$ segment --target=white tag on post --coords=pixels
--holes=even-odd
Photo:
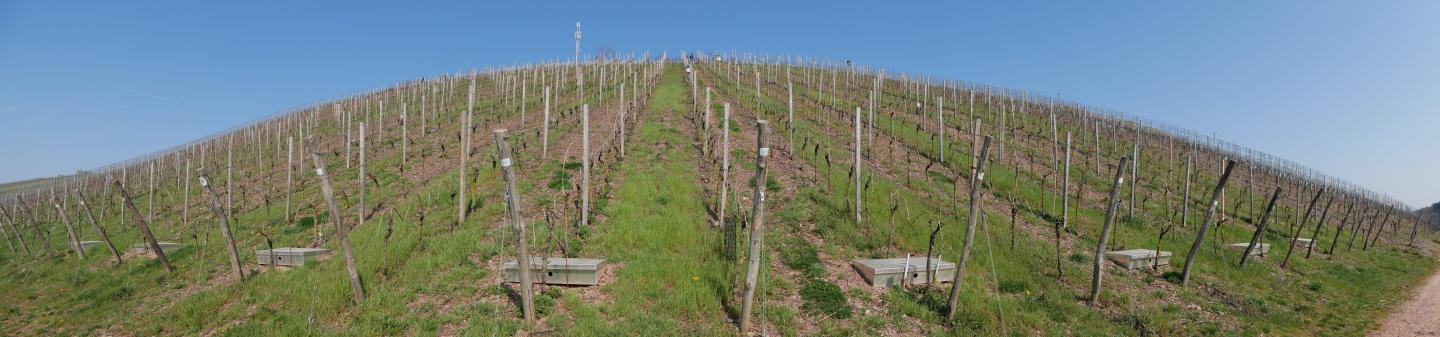
[[[768,157],[770,152],[770,148],[766,147],[763,147],[759,149],[759,155],[763,157]]]
[[[510,167],[511,165],[511,158],[503,158],[502,160],[501,158],[500,165],[503,167]]]
[[[315,171],[317,175],[321,176],[325,175],[325,170],[324,172],[323,168],[316,168]]]

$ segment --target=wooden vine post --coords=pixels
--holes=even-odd
[[[408,132],[408,107],[407,103],[403,102],[401,104],[401,110],[400,121],[402,129],[402,152],[400,166],[400,171],[403,173],[408,160],[408,145],[409,141]]]
[[[544,109],[542,121],[542,155],[542,159],[548,159],[548,138],[550,119],[550,107],[551,87],[547,85],[544,89]]]
[[[199,182],[201,186],[210,195],[211,205],[211,210],[215,217],[219,219],[222,234],[227,246],[227,252],[229,256],[232,272],[239,280],[243,282],[245,278],[233,235],[230,227],[229,218],[222,210],[220,206],[219,199],[214,190],[210,185],[209,178],[202,167],[199,172]]]
[[[1182,228],[1188,228],[1188,212],[1191,201],[1190,197],[1191,185],[1191,180],[1193,172],[1193,164],[1194,160],[1193,156],[1187,154],[1186,160],[1184,189],[1181,204],[1182,209],[1180,214],[1181,220],[1180,220]]]
[[[945,155],[945,150],[944,152],[945,144],[944,131],[945,127],[944,120],[944,97],[938,97],[937,100],[936,122],[937,152],[937,157],[939,162],[944,163]],[[858,114],[858,107],[857,109],[857,116]]]
[[[337,229],[336,233],[343,254],[355,304],[361,303],[364,298],[364,291],[348,239],[348,229],[342,222],[343,215],[339,210],[334,198],[334,192],[326,171],[324,163],[319,152],[315,152],[311,154],[315,169],[315,173],[320,179],[322,190],[322,195],[326,202],[331,214],[330,218]]]
[[[589,114],[590,116],[588,104],[582,105],[582,192],[582,208],[580,213],[581,227],[588,227],[590,214],[590,178],[591,164]]]
[[[147,221],[154,222],[154,212],[155,205],[154,201],[155,189],[155,162],[151,161],[149,164],[149,175],[147,199],[148,199],[147,206]],[[78,241],[75,242],[78,248]],[[82,258],[85,256],[81,253]]]
[[[112,253],[116,261],[117,265],[123,262],[122,254],[118,250],[111,240],[104,228],[100,226],[95,219],[91,210],[86,202],[86,197],[83,192],[78,189],[74,190],[77,195],[78,202],[88,221],[96,231]]]
[[[1285,256],[1280,266],[1283,268],[1287,266],[1290,258],[1298,241],[1299,237],[1306,225],[1309,217],[1318,202],[1319,199],[1326,190],[1327,189],[1323,187],[1317,190],[1305,213],[1299,220],[1293,235],[1289,238],[1290,243]],[[1310,245],[1314,244],[1313,238]]]
[[[1347,203],[1349,204],[1340,224],[1332,240],[1332,244],[1329,248],[1326,253],[1328,255],[1327,259],[1333,259],[1335,250],[1338,245],[1341,235],[1349,223],[1350,217],[1355,206],[1354,200],[1351,200]],[[1412,239],[1414,234],[1412,231]]]
[[[703,147],[705,155],[713,155],[712,145],[709,131],[710,129],[711,114],[713,109],[712,104],[711,87],[708,85],[705,89],[705,101],[703,117],[702,144],[705,146]]]
[[[857,224],[861,223],[863,206],[861,174],[862,175],[861,135],[861,121],[862,111],[860,107],[856,107],[854,117],[854,170],[855,202],[855,220]],[[764,181],[757,181],[756,186],[762,186]]]
[[[533,286],[530,273],[531,259],[528,252],[528,243],[526,239],[526,226],[520,213],[519,198],[519,193],[513,168],[513,159],[506,129],[494,130],[497,148],[499,152],[499,162],[503,172],[504,183],[507,208],[507,215],[510,219],[515,242],[517,269],[519,276],[523,314],[527,325],[534,324],[535,312],[533,301]]]
[[[457,205],[458,216],[455,227],[463,225],[469,205],[466,195],[467,171],[467,163],[471,147],[470,132],[473,116],[475,93],[475,79],[472,74],[468,97],[467,109],[463,117],[460,133],[461,143],[461,150],[459,180],[459,187]]]
[[[159,245],[144,218],[134,203],[127,191],[119,180],[112,180],[113,185],[118,188],[122,201],[136,221],[136,225],[140,229],[144,239],[149,248],[155,255],[167,272],[175,272],[174,268],[169,262],[164,252]]]
[[[789,145],[788,148],[792,156],[795,151],[794,146],[794,132],[795,128],[794,123],[794,97],[793,82],[790,77],[790,70],[787,66],[786,72],[787,84],[787,93],[788,97],[787,102],[787,124],[786,122],[788,141]],[[707,103],[708,101],[708,87],[707,89]],[[873,98],[871,104],[873,112]]]
[[[1107,202],[1107,209],[1099,238],[1097,242],[1093,258],[1093,263],[1091,288],[1088,300],[1091,307],[1097,306],[1102,280],[1103,263],[1106,244],[1110,235],[1115,213],[1118,206],[1118,194],[1124,182],[1124,176],[1130,158],[1122,156],[1117,164],[1111,190]]]
[[[285,222],[292,222],[291,201],[292,195],[294,191],[293,186],[293,173],[294,141],[294,137],[287,137],[287,147],[286,186],[285,209]]]
[[[766,178],[767,160],[771,151],[768,140],[769,130],[768,120],[756,120],[757,136],[757,152],[756,161],[752,219],[750,230],[748,261],[744,287],[739,329],[742,334],[750,330],[753,307],[753,301],[761,265],[761,258],[763,243],[765,200],[765,186],[763,182]]]
[[[1267,226],[1270,217],[1278,199],[1281,195],[1282,189],[1277,186],[1272,194],[1270,201],[1266,207],[1265,211],[1260,220],[1245,251],[1242,255],[1238,266],[1243,269],[1249,257],[1259,244],[1260,239],[1264,230]]]
[[[366,208],[365,196],[366,186],[366,146],[366,123],[362,121],[359,125],[359,159],[358,174],[357,178],[359,186],[359,203],[357,209],[357,226],[364,225],[366,218],[365,214]]]
[[[70,240],[71,247],[82,260],[86,258],[83,247],[80,245],[79,238],[68,218],[67,212],[62,207],[60,203],[56,199],[55,195],[52,193],[50,201],[61,218]]]
[[[1212,192],[1212,197],[1195,239],[1185,259],[1185,264],[1182,268],[1180,285],[1185,285],[1188,281],[1195,257],[1198,253],[1216,211],[1219,207],[1220,199],[1224,192],[1224,188],[1231,174],[1236,163],[1234,160],[1227,160],[1221,176]]]
[[[16,226],[16,223],[21,222],[16,217],[16,215],[12,215],[4,210],[4,207],[0,207],[0,214],[2,214],[9,220],[8,225],[10,229],[15,235],[15,240],[19,242],[25,254],[28,255],[32,254],[20,231]]]
[[[40,223],[34,211],[25,206],[16,206],[24,210],[29,216],[31,220],[31,227],[35,234],[35,237],[40,241],[41,245],[40,255],[44,256],[49,254],[50,248],[49,239],[40,228]],[[17,196],[17,202],[20,204],[29,204],[24,201],[24,196]]]
[[[979,207],[980,191],[983,184],[985,165],[981,165],[970,180],[969,207],[969,214],[960,258],[956,266],[955,274],[952,283],[952,287],[949,292],[946,309],[946,321],[953,319],[958,305],[958,289],[963,282],[965,266],[967,265],[978,220],[982,211]],[[985,136],[983,142],[980,153],[979,162],[988,160],[991,137]]]
[[[1055,233],[1056,264],[1057,272],[1057,279],[1063,278],[1063,256],[1061,244],[1062,230],[1068,226],[1070,173],[1072,136],[1070,132],[1066,132],[1064,151],[1063,182],[1060,193],[1061,195],[1061,217],[1060,222],[1056,224]]]
[[[619,156],[623,158],[625,153],[625,136],[626,120],[627,108],[624,102],[626,83],[622,82],[620,88],[620,100],[622,101],[620,105],[620,110],[618,130],[619,136]]]
[[[728,177],[729,159],[730,153],[729,149],[730,115],[730,107],[729,103],[724,103],[721,126],[722,132],[722,143],[720,151],[721,159],[721,174],[720,197],[718,201],[718,211],[719,226],[726,226],[726,214],[728,202]],[[733,232],[728,235],[734,235]]]
[[[1328,199],[1326,206],[1323,209],[1321,214],[1317,221],[1315,228],[1311,236],[1311,244],[1307,246],[1305,257],[1307,260],[1312,255],[1314,248],[1320,242],[1318,241],[1323,224],[1334,201],[1334,197],[1333,196]]]

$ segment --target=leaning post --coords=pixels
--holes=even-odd
[[[528,243],[526,239],[526,226],[520,214],[519,205],[519,193],[513,168],[512,150],[509,143],[506,129],[494,130],[497,148],[499,152],[499,162],[503,172],[507,210],[507,215],[510,219],[515,242],[517,269],[519,276],[523,314],[527,325],[534,324],[535,314],[533,299],[533,286],[530,273],[531,259],[528,253]]]
[[[163,250],[162,250],[146,222],[126,190],[120,180],[112,180],[113,185],[118,188],[123,202],[130,212],[132,216],[137,220],[136,224],[140,229],[147,244],[151,250],[155,255],[167,272],[175,272],[174,268],[169,262]]]
[[[969,258],[971,243],[973,242],[975,230],[981,210],[979,207],[980,189],[983,183],[985,165],[982,165],[988,158],[991,139],[987,135],[983,142],[978,163],[982,164],[978,166],[976,174],[972,175],[970,181],[969,216],[960,258],[957,265],[951,289],[948,296],[946,311],[946,321],[953,319],[958,301],[958,288],[963,282],[964,270]]]
[[[209,182],[209,178],[202,167],[199,172],[199,182],[201,186],[210,195],[211,205],[211,210],[215,217],[218,218],[222,233],[227,245],[227,250],[232,268],[232,272],[239,280],[243,282],[245,278],[241,264],[233,235],[230,228],[229,218],[222,210],[220,206],[219,199]]]
[[[1261,218],[1259,223],[1254,232],[1250,241],[1239,262],[1239,267],[1243,269],[1249,257],[1258,245],[1262,234],[1268,223],[1271,214],[1282,191],[1281,187],[1276,187],[1265,211]]]
[[[769,129],[768,120],[756,120],[757,136],[757,159],[755,173],[755,181],[751,230],[749,244],[748,263],[741,312],[739,329],[742,334],[749,330],[752,323],[750,317],[753,311],[753,300],[760,270],[763,240],[765,188],[766,170],[767,166],[766,161],[771,152],[768,139]]]
[[[1098,303],[1098,298],[1102,281],[1103,257],[1106,243],[1110,235],[1115,213],[1118,206],[1118,194],[1124,182],[1124,177],[1129,158],[1122,156],[1117,164],[1115,177],[1113,180],[1112,188],[1109,194],[1107,211],[1104,220],[1100,235],[1093,258],[1093,266],[1091,288],[1090,295],[1088,299],[1090,306],[1095,307]]]
[[[1220,198],[1223,194],[1225,185],[1232,172],[1236,162],[1233,160],[1227,160],[1224,171],[1218,181],[1216,186],[1212,192],[1212,197],[1196,237],[1185,259],[1185,264],[1182,269],[1180,284],[1183,286],[1187,283],[1193,264],[1195,256],[1198,254],[1215,212],[1218,207]]]

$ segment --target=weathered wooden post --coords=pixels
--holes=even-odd
[[[408,107],[406,103],[402,101],[401,106],[401,112],[400,119],[402,130],[402,151],[400,167],[400,172],[405,172],[405,167],[408,160],[408,145],[409,141],[408,134]]]
[[[366,177],[365,173],[366,169],[366,133],[365,131],[366,123],[362,121],[359,126],[360,133],[359,136],[359,157],[358,176],[357,178],[359,186],[359,203],[357,209],[357,226],[363,226],[366,219],[365,213],[366,209],[365,195],[366,187],[365,188]]]
[[[339,240],[353,294],[354,303],[359,304],[364,298],[364,291],[348,239],[348,229],[343,225],[342,216],[334,199],[332,187],[325,169],[325,165],[318,152],[313,152],[311,156],[315,167],[315,173],[320,179],[322,190],[322,195],[326,202],[331,214],[330,218],[337,230],[336,234]]]
[[[1243,269],[1249,257],[1259,244],[1260,239],[1268,223],[1270,217],[1278,199],[1281,195],[1282,189],[1277,186],[1272,194],[1270,201],[1266,207],[1264,215],[1262,215],[1246,249],[1242,255],[1239,262],[1239,267]]]
[[[580,213],[581,227],[588,227],[590,214],[590,176],[591,166],[590,143],[589,111],[588,104],[582,105],[582,192],[582,208]]]
[[[246,279],[245,278],[233,235],[230,228],[229,221],[229,217],[220,209],[219,199],[214,190],[209,183],[209,179],[202,167],[199,171],[199,183],[206,191],[210,196],[212,214],[221,221],[219,221],[223,238],[225,239],[233,274],[242,282]]]
[[[1372,223],[1371,230],[1374,234],[1373,238],[1369,238],[1369,234],[1367,232],[1367,239],[1362,247],[1362,251],[1368,251],[1369,246],[1376,245],[1384,228],[1385,224],[1389,222],[1392,212],[1389,211],[1377,210],[1377,212],[1383,212],[1384,216],[1380,222]]]
[[[711,127],[710,120],[711,122],[711,115],[713,110],[711,92],[712,87],[708,86],[704,89],[706,94],[703,118],[703,122],[702,139],[705,153],[713,155],[711,147],[712,144],[709,131]]]
[[[0,223],[0,234],[3,234],[5,238],[8,247],[12,253],[18,253],[18,250],[16,249],[13,240],[15,240],[11,237],[9,228],[13,227],[8,227],[10,222],[8,218],[4,219],[4,223]],[[19,234],[17,231],[15,238],[19,238]]]
[[[1409,239],[1407,246],[1411,247],[1415,247],[1414,241],[1418,233],[1418,229],[1420,220],[1417,218],[1411,218],[1412,226],[1412,230],[1410,234]],[[1338,239],[1338,232],[1337,237]]]
[[[1057,279],[1063,278],[1063,262],[1061,242],[1062,232],[1062,228],[1068,228],[1068,208],[1070,177],[1072,135],[1068,131],[1065,138],[1063,176],[1063,181],[1061,191],[1061,221],[1056,224],[1055,231],[1056,264],[1057,272]]]
[[[119,180],[112,180],[113,185],[117,187],[123,202],[137,222],[136,225],[140,229],[145,240],[150,249],[155,255],[167,272],[175,272],[174,268],[169,262],[164,252],[158,243],[141,213],[134,204],[127,191]]]
[[[1098,305],[1098,298],[1102,281],[1103,262],[1106,244],[1110,235],[1111,229],[1118,204],[1118,194],[1124,182],[1124,176],[1127,166],[1129,158],[1122,156],[1116,166],[1115,177],[1112,181],[1112,187],[1107,200],[1108,205],[1101,231],[1093,257],[1093,266],[1091,288],[1088,300],[1090,306],[1094,307]],[[1159,252],[1156,252],[1157,260]]]
[[[1323,209],[1321,214],[1317,221],[1315,228],[1311,236],[1311,244],[1307,246],[1305,257],[1307,260],[1311,256],[1315,246],[1318,245],[1320,232],[1324,222],[1328,214],[1328,212],[1334,201],[1334,197],[1332,195],[1327,201],[1326,205]]]
[[[750,330],[753,307],[753,300],[760,270],[764,231],[765,193],[766,161],[770,153],[768,137],[769,133],[768,120],[756,120],[757,136],[757,159],[755,171],[755,182],[753,202],[752,221],[750,231],[748,261],[740,319],[740,331],[743,335]]]
[[[1227,181],[1231,174],[1236,162],[1233,160],[1227,160],[1224,170],[1215,187],[1212,192],[1212,197],[1198,232],[1186,257],[1181,276],[1181,285],[1185,285],[1188,281],[1189,275],[1192,268],[1194,260],[1199,251],[1209,227],[1215,212],[1219,206],[1219,201],[1224,192],[1224,188]]]
[[[70,240],[71,247],[82,260],[86,258],[83,247],[80,245],[79,238],[73,227],[68,219],[67,213],[56,199],[55,195],[52,193],[50,201],[61,218]]]
[[[519,193],[513,168],[513,159],[506,129],[494,130],[500,165],[503,171],[507,209],[507,214],[510,219],[515,242],[517,269],[519,276],[523,314],[527,325],[534,324],[535,314],[532,291],[533,287],[530,273],[532,264],[528,251],[528,243],[526,239],[526,226],[520,213],[519,198]]]
[[[122,254],[118,250],[109,237],[107,232],[98,223],[95,219],[91,210],[86,202],[86,197],[83,192],[78,189],[74,190],[77,195],[78,202],[87,219],[92,226],[115,257],[117,265],[123,262]]]
[[[618,127],[619,135],[619,156],[623,158],[625,153],[625,136],[626,120],[627,108],[624,102],[626,83],[622,82],[620,88],[620,100],[622,101],[619,108],[620,112],[619,120],[620,122]]]
[[[286,186],[285,209],[285,222],[288,223],[292,222],[291,201],[292,195],[294,191],[293,186],[293,173],[294,141],[294,137],[287,137],[287,145]]]
[[[233,213],[232,201],[233,174],[233,155],[233,133],[227,137],[226,179],[226,192],[225,215],[228,216]]]
[[[463,117],[461,129],[461,150],[458,199],[457,204],[458,216],[455,227],[463,225],[465,220],[469,205],[466,195],[467,190],[466,186],[467,182],[466,178],[468,169],[467,164],[472,144],[470,138],[473,115],[475,95],[475,79],[472,74],[471,81],[469,87],[467,109]]]
[[[789,145],[788,149],[791,153],[792,157],[795,150],[794,143],[794,105],[793,82],[790,78],[790,70],[787,66],[786,72],[787,80],[787,93],[788,97],[787,102],[787,133]],[[872,99],[872,111],[873,109],[873,97]],[[707,98],[708,96],[708,89],[707,91]]]
[[[939,162],[943,163],[945,158],[945,153],[944,149],[945,145],[944,131],[945,127],[944,120],[944,108],[943,110],[944,101],[944,97],[937,97],[936,131],[937,141],[937,156]]]
[[[1351,199],[1346,202],[1349,204],[1340,224],[1332,240],[1332,244],[1329,248],[1326,253],[1328,255],[1327,259],[1333,259],[1335,250],[1338,244],[1340,237],[1344,230],[1348,225],[1350,219],[1351,213],[1354,209],[1355,205],[1355,200]]]
[[[155,186],[155,162],[150,160],[149,165],[148,194],[147,195],[148,202],[147,209],[147,221],[152,222],[154,221],[154,210],[155,206],[154,202]],[[84,256],[82,252],[81,256]],[[78,247],[78,240],[77,245]]]
[[[958,289],[963,282],[964,271],[969,259],[971,245],[974,238],[974,234],[980,214],[983,210],[979,209],[980,190],[983,185],[984,171],[984,165],[982,165],[975,174],[971,176],[970,183],[969,208],[968,221],[961,253],[948,297],[946,309],[946,321],[953,319],[957,308],[958,300]],[[988,159],[990,144],[990,137],[985,136],[981,150],[979,160],[982,162]]]
[[[975,118],[972,130],[972,144],[978,147],[980,143],[981,131],[982,122],[980,118]],[[980,165],[980,161],[978,157],[972,157],[971,173],[973,175],[979,173],[978,166]],[[972,154],[979,152],[978,149],[972,148]]]
[[[1290,239],[1290,243],[1285,256],[1280,266],[1283,268],[1287,266],[1290,258],[1294,250],[1294,247],[1298,241],[1299,235],[1303,233],[1303,230],[1306,226],[1309,216],[1314,209],[1320,197],[1327,189],[1321,186],[1316,192],[1305,213],[1298,221],[1298,225],[1295,229],[1293,234]],[[1314,244],[1313,237],[1310,245]]]
[[[720,151],[722,161],[721,168],[721,177],[720,196],[718,208],[719,227],[726,227],[726,213],[728,202],[728,174],[730,150],[729,151],[730,113],[730,107],[729,103],[724,103],[721,126],[722,132],[722,146]]]
[[[855,207],[855,220],[857,224],[861,223],[863,206],[861,175],[862,175],[861,135],[861,108],[856,106],[854,117],[854,169]],[[764,181],[756,181],[757,186],[763,185]]]
[[[1191,180],[1193,172],[1193,164],[1194,160],[1193,155],[1187,154],[1186,158],[1185,177],[1184,189],[1182,198],[1180,220],[1182,228],[1188,228],[1188,210],[1191,203],[1190,195],[1191,187]]]
[[[1141,161],[1140,154],[1140,134],[1138,122],[1137,122],[1135,134],[1135,141],[1132,148],[1132,158],[1134,161],[1131,167],[1131,181],[1129,195],[1129,199],[1127,216],[1127,220],[1134,222],[1136,197],[1136,189],[1138,186],[1138,172]]]
[[[29,216],[31,220],[31,227],[35,234],[36,239],[41,242],[41,249],[40,254],[43,256],[48,255],[50,251],[50,244],[48,238],[40,228],[40,222],[33,209],[28,209],[28,204],[24,199],[23,195],[17,195],[17,202],[26,206],[17,206],[24,210]]]
[[[181,223],[183,228],[189,228],[188,223],[188,207],[189,205],[188,200],[190,193],[190,186],[191,162],[188,157],[185,164],[184,194],[182,196],[182,203],[181,207],[182,219]],[[101,216],[104,217],[104,211],[102,208]],[[204,161],[203,155],[201,161],[203,166]]]
[[[19,242],[26,255],[32,254],[20,231],[16,226],[16,223],[21,222],[16,217],[16,215],[12,215],[5,211],[4,207],[0,205],[0,215],[4,215],[9,220],[8,225],[11,232],[15,233],[15,240]]]
[[[544,89],[544,109],[542,123],[542,159],[548,159],[548,133],[550,121],[550,107],[551,87],[547,85]]]

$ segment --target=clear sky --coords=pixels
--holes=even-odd
[[[372,3],[317,1],[32,1],[0,0],[0,174],[0,182],[40,177],[93,168],[184,142],[292,107],[447,71],[569,57],[575,21],[584,22],[584,50],[606,47],[623,51],[736,50],[854,60],[895,71],[916,72],[1056,95],[1191,129],[1284,157],[1422,207],[1440,199],[1440,137],[1433,136],[1440,125],[1440,1],[1165,1],[823,2],[669,1],[632,3],[544,1],[490,4],[431,1]]]

